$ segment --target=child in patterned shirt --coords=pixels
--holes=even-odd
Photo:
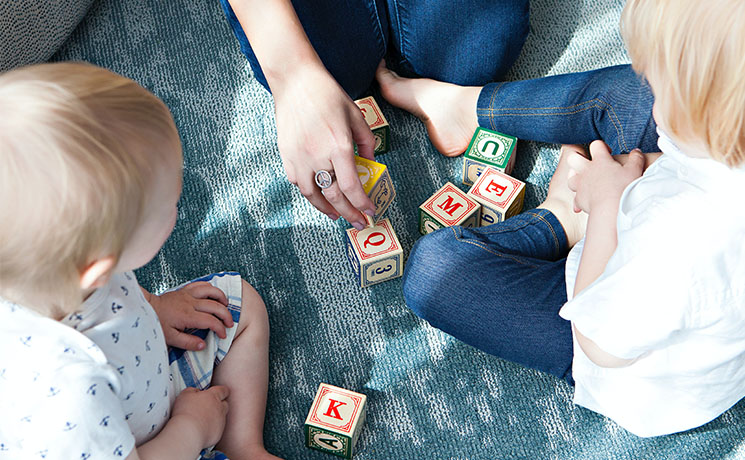
[[[0,458],[66,459],[125,458],[192,459],[200,456],[263,459],[276,458],[265,451],[262,436],[268,379],[268,324],[265,305],[257,292],[236,273],[214,274],[158,296],[141,289],[132,271],[154,258],[174,227],[182,182],[181,148],[178,133],[168,109],[159,99],[133,81],[88,64],[60,63],[28,67],[0,75],[0,290]],[[186,327],[201,329],[195,336],[182,332]]]

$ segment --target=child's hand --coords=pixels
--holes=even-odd
[[[201,281],[188,284],[180,289],[165,293],[159,296],[153,295],[148,299],[158,315],[165,337],[167,345],[188,350],[202,350],[205,345],[203,340],[196,336],[183,332],[188,328],[213,330],[220,338],[226,338],[226,328],[233,327],[234,323],[231,315],[227,308],[228,301],[223,291],[207,282]]]
[[[639,150],[633,150],[623,166],[612,158],[608,147],[603,141],[594,141],[590,146],[591,161],[577,152],[571,153],[567,161],[570,168],[568,184],[570,189],[575,192],[574,208],[576,212],[584,211],[590,214],[593,208],[601,207],[610,204],[617,206],[624,189],[634,180],[641,176],[645,162],[644,158]]]
[[[199,390],[195,388],[186,388],[175,399],[170,419],[181,417],[190,421],[203,438],[202,448],[213,446],[219,442],[222,436],[226,423],[229,406],[227,400],[230,391],[227,386],[213,386],[204,390]]]

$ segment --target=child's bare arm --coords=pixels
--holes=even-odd
[[[617,237],[616,222],[621,194],[632,181],[641,176],[645,163],[643,155],[637,151],[632,152],[623,164],[613,160],[607,147],[602,141],[596,141],[591,146],[592,161],[577,154],[568,160],[573,171],[570,175],[569,186],[575,193],[575,208],[588,213],[587,233],[575,283],[574,292],[575,296],[597,279],[604,270],[607,263],[617,246]],[[630,364],[633,360],[622,359],[605,352],[578,330],[574,328],[578,343],[587,356],[600,367],[619,367]]]
[[[200,391],[194,388],[188,388],[182,391],[175,400],[171,417],[159,434],[149,441],[139,446],[128,456],[127,460],[149,459],[164,460],[179,460],[193,458],[197,458],[202,449],[216,444],[222,436],[225,426],[228,409],[227,399],[230,393],[227,386],[214,386],[208,389]]]
[[[231,315],[227,308],[228,301],[223,291],[207,282],[194,282],[174,291],[167,292],[159,296],[152,294],[141,288],[146,299],[153,307],[157,314],[164,332],[167,345],[188,350],[200,350],[205,346],[203,340],[196,336],[182,332],[188,328],[213,330],[221,339],[226,336],[225,329],[234,325]]]

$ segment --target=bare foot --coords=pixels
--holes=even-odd
[[[382,60],[376,72],[376,78],[380,86],[383,97],[390,103],[413,114],[425,123],[431,142],[439,152],[446,156],[457,156],[465,151],[478,125],[477,104],[481,87],[466,87],[423,78],[407,78],[401,77],[386,67]]]
[[[546,199],[538,208],[542,208],[551,211],[561,224],[567,237],[567,243],[569,248],[573,247],[585,235],[588,215],[584,212],[574,213],[574,193],[569,189],[568,184],[569,168],[566,160],[570,152],[576,152],[586,156],[586,153],[582,147],[577,145],[562,145],[559,161],[555,172],[550,182]]]

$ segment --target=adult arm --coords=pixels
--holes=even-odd
[[[279,150],[287,177],[315,207],[333,219],[340,215],[354,225],[366,225],[361,211],[374,215],[374,205],[363,189],[358,177],[354,160],[354,143],[358,146],[359,155],[373,160],[374,138],[359,109],[327,70],[312,46],[289,0],[230,0],[231,6],[242,27],[261,66],[269,86],[274,96]],[[337,178],[323,194],[314,181],[315,172],[321,169],[334,170]]]

